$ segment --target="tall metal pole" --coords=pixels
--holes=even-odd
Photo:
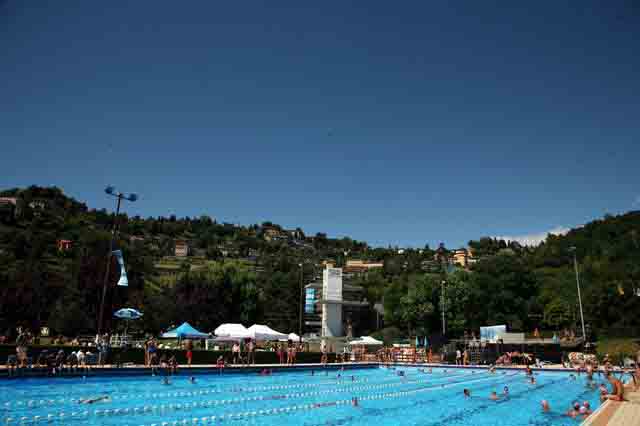
[[[442,311],[442,331],[443,337],[446,333],[445,310],[445,282],[444,279],[441,283],[441,287]]]
[[[576,280],[578,295],[580,311],[582,331],[583,338],[583,342],[586,343],[586,336],[585,327],[581,297],[581,292],[579,278],[577,258],[575,247],[573,250],[574,264]]]
[[[303,263],[299,263],[300,269],[300,290],[299,323],[299,336],[300,342],[302,338],[303,322],[303,308],[305,299],[304,298],[303,274]]]
[[[103,288],[100,308],[98,326],[98,335],[100,335],[102,331],[106,294],[107,292],[107,287],[111,264],[111,260],[113,249],[114,242],[117,226],[118,217],[122,198],[123,198],[122,194],[117,194],[117,203],[116,214],[114,220],[109,246],[109,250],[107,256],[107,261],[105,273],[103,281]]]

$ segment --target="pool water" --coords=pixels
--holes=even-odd
[[[203,374],[195,376],[195,383],[191,383],[185,370],[170,378],[170,385],[163,384],[160,376],[64,378],[9,380],[0,382],[0,426],[21,424],[166,426],[231,424],[236,425],[295,425],[316,426],[339,425],[386,426],[409,425],[540,425],[576,425],[580,421],[563,416],[574,400],[589,401],[593,410],[599,406],[598,391],[587,388],[585,375],[573,381],[566,372],[535,372],[536,385],[529,384],[523,372],[503,371],[491,374],[485,370],[433,368],[430,374],[417,367],[376,368],[339,371],[331,370],[276,372],[271,376],[232,374],[227,375]],[[489,400],[491,390],[501,395],[505,386],[509,387],[509,395],[497,401]],[[539,404],[543,398],[550,402],[551,412],[543,415]],[[82,405],[79,400],[103,396],[110,399]],[[471,389],[471,399],[463,396],[463,388]]]

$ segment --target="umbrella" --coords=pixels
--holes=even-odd
[[[119,310],[114,313],[114,316],[121,319],[129,320],[133,320],[141,318],[144,314],[133,308],[124,308]]]
[[[359,345],[368,346],[383,345],[383,342],[369,336],[364,336],[357,340],[356,340],[348,342],[349,345]]]
[[[226,323],[221,325],[214,330],[214,334],[219,337],[224,337],[238,339],[251,337],[248,330],[242,324],[234,323]]]
[[[250,334],[249,338],[250,337],[256,340],[275,340],[284,339],[288,338],[288,335],[278,332],[265,325],[255,324],[248,328]]]
[[[127,320],[127,321],[141,318],[144,314],[133,308],[122,308],[114,313],[114,317],[121,319]],[[127,335],[127,331],[128,325],[125,325],[125,336]]]
[[[192,338],[201,339],[209,337],[209,334],[198,331],[187,322],[174,329],[162,334],[161,338],[180,338],[178,339],[187,338]]]

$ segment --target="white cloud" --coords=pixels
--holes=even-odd
[[[549,234],[556,235],[564,235],[570,231],[570,228],[559,226],[545,232],[539,233],[522,235],[518,236],[499,236],[494,238],[510,241],[514,241],[527,246],[536,246],[545,241]]]

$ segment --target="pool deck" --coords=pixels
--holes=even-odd
[[[625,395],[626,401],[622,402],[611,401],[607,401],[591,416],[583,422],[581,426],[635,426],[640,425],[640,390],[634,391],[632,387],[628,385],[625,388]]]

